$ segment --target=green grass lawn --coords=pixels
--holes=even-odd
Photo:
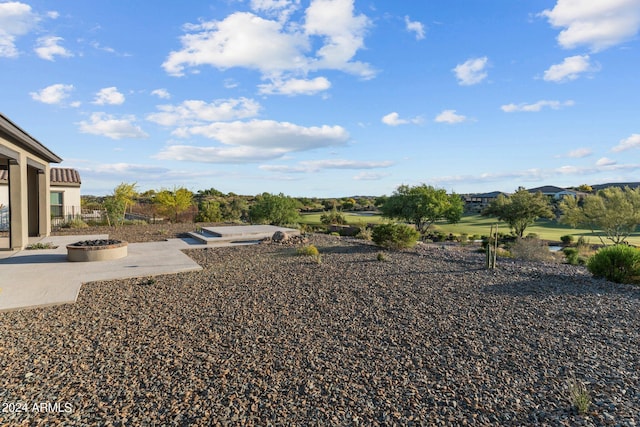
[[[510,232],[509,228],[507,224],[490,217],[484,217],[478,214],[464,215],[458,224],[449,224],[445,222],[438,222],[433,226],[435,230],[445,233],[476,235],[488,235],[492,224],[499,223],[499,231],[506,233]],[[539,220],[533,226],[529,227],[525,230],[525,235],[529,233],[536,233],[540,238],[545,240],[560,241],[560,237],[564,235],[573,235],[576,241],[579,236],[584,236],[588,239],[590,243],[599,244],[600,240],[587,229],[573,228],[563,225],[551,220]],[[379,224],[387,221],[379,215],[364,215],[345,211],[344,215],[349,225],[363,225],[368,223]],[[313,225],[321,225],[320,219],[321,213],[311,213],[307,214],[302,214],[302,219],[299,223]],[[640,232],[636,232],[626,239],[631,244],[640,246]]]

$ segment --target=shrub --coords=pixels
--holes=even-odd
[[[574,236],[572,235],[564,235],[560,237],[561,242],[565,245],[570,245],[574,240]]]
[[[568,247],[562,250],[565,256],[567,263],[573,265],[581,265],[583,266],[587,264],[588,256],[586,252],[580,248]]]
[[[340,212],[334,207],[332,211],[323,213],[320,218],[321,223],[327,225],[344,225],[348,223],[344,215]]]
[[[583,383],[574,379],[569,382],[569,399],[572,404],[576,410],[580,414],[585,414],[588,410],[591,404],[591,398],[589,393],[586,387]]]
[[[602,248],[588,260],[587,265],[588,270],[596,277],[601,277],[617,283],[640,283],[640,250],[626,245],[615,245]]]
[[[355,237],[359,239],[362,239],[367,241],[371,241],[372,239],[372,229],[364,227],[361,227],[359,232]]]
[[[420,233],[410,226],[403,224],[381,224],[374,227],[372,233],[372,240],[377,244],[384,247],[397,250],[412,247],[416,245],[417,241],[420,237]]]
[[[88,226],[89,225],[80,218],[73,218],[65,223],[62,227],[65,228],[70,228],[74,229],[87,228]]]
[[[297,249],[297,253],[298,255],[311,256],[318,256],[319,254],[319,250],[312,244],[311,244]]]
[[[378,252],[377,255],[376,259],[379,261],[386,261],[386,257],[383,252]]]
[[[552,261],[553,257],[546,244],[537,238],[530,238],[528,237],[523,239],[519,238],[510,246],[510,251],[514,258],[530,261]]]

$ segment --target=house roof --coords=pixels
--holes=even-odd
[[[575,193],[575,191],[559,187],[547,185],[548,186],[544,186],[530,189],[526,190],[531,193],[535,193],[540,192],[544,194],[553,194],[563,192],[571,192]]]
[[[593,190],[601,190],[610,187],[616,187],[620,188],[629,187],[633,189],[640,187],[640,182],[628,182],[626,183],[610,183],[594,185],[592,186]]]
[[[81,180],[79,172],[75,169],[69,168],[50,168],[50,181],[51,185],[75,185],[79,186],[81,184]]]
[[[80,186],[81,182],[80,174],[77,170],[70,168],[50,168],[50,184],[54,186]],[[4,184],[8,183],[8,171],[5,169],[0,169],[0,184]]]
[[[473,197],[480,198],[495,198],[499,195],[502,194],[506,195],[506,193],[499,191],[494,191],[492,192],[476,194],[472,194],[471,196]]]
[[[63,159],[58,156],[6,117],[4,114],[0,113],[0,136],[1,136],[20,146],[31,153],[36,155],[50,163],[61,163]]]

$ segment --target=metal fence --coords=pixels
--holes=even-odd
[[[100,210],[91,210],[83,209],[78,206],[51,206],[51,223],[52,227],[59,227],[75,219],[80,219],[85,222],[100,222],[104,217],[106,211]]]
[[[9,221],[9,208],[6,206],[4,206],[0,208],[0,231],[8,231],[10,226]]]

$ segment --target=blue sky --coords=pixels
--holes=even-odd
[[[640,0],[440,0],[418,1],[345,0],[109,1],[66,2],[46,0],[0,2],[0,60],[2,112],[65,160],[60,166],[79,169],[85,194],[106,195],[120,182],[137,182],[139,190],[185,187],[194,191],[211,188],[240,194],[277,193],[325,197],[390,194],[398,185],[425,183],[459,193],[515,190],[518,186],[571,185],[640,180]]]

